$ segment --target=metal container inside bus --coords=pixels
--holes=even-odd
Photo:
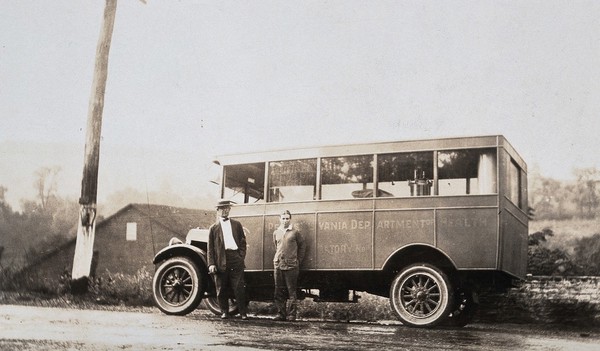
[[[478,306],[477,294],[482,291],[504,291],[526,274],[528,225],[527,184],[527,165],[502,135],[330,146],[221,156],[215,162],[221,166],[221,198],[236,201],[230,215],[244,225],[248,245],[246,260],[247,295],[250,300],[270,300],[273,296],[273,231],[279,226],[279,215],[285,210],[291,211],[293,224],[304,236],[307,248],[299,279],[300,296],[313,298],[317,301],[356,302],[362,292],[388,297],[391,307],[403,324],[420,327],[443,325],[463,326],[470,322]],[[209,300],[214,298],[204,261],[195,258],[199,279],[209,281],[198,289]],[[158,264],[170,255],[160,252],[154,260]],[[160,278],[155,278],[155,296],[160,288]]]

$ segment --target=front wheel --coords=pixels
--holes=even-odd
[[[194,262],[185,257],[173,257],[161,263],[157,269],[153,279],[153,293],[154,299],[159,309],[166,314],[175,315],[185,315],[196,309],[200,302],[203,295],[203,288],[202,275]]]
[[[221,313],[220,307],[216,296],[208,296],[210,297],[206,297],[203,301],[205,305],[212,313],[216,315],[220,315]],[[238,312],[238,308],[237,303],[235,299],[229,299],[229,310],[228,314],[233,316],[237,314]]]
[[[451,309],[454,305],[453,300],[453,290],[448,276],[442,271],[436,267],[428,264],[415,264],[404,269],[396,276],[392,283],[390,290],[390,303],[392,308],[396,313],[403,324],[418,327],[429,327],[437,325],[447,319]]]

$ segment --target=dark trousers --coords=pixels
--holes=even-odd
[[[244,316],[247,312],[247,307],[245,293],[244,268],[244,262],[238,251],[226,250],[226,262],[227,268],[225,272],[218,272],[215,276],[215,284],[218,302],[222,313],[228,313],[229,309],[229,299],[231,296],[230,292],[233,291],[238,308],[239,313]]]
[[[299,268],[296,268],[288,270],[281,270],[276,267],[274,274],[275,289],[274,298],[278,315],[285,317],[286,315],[296,317],[297,313],[297,283],[299,272]],[[289,309],[287,308],[286,289],[289,300]]]

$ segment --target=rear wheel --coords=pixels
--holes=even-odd
[[[452,310],[447,320],[444,324],[454,327],[463,327],[471,322],[474,318],[479,307],[479,301],[476,293],[470,290],[463,289],[459,289],[455,295],[455,305],[454,310]]]
[[[202,275],[194,262],[185,257],[173,257],[161,263],[157,269],[153,279],[153,293],[154,299],[159,309],[166,314],[177,315],[184,315],[189,313],[196,309],[200,302],[203,295],[203,286]]]
[[[454,305],[453,300],[453,290],[448,276],[442,271],[436,267],[428,264],[415,264],[404,269],[399,273],[393,281],[390,290],[390,303],[392,308],[396,313],[403,324],[418,327],[427,327],[434,326],[446,320]]]

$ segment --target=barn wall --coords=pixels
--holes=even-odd
[[[182,235],[178,235],[168,230],[162,226],[150,220],[133,207],[127,211],[104,222],[101,228],[97,231],[94,248],[98,253],[97,275],[102,275],[108,272],[113,273],[134,274],[139,270],[143,268],[152,273],[154,269],[152,260],[156,252],[166,245],[171,237],[175,236],[182,240],[186,239]],[[135,241],[130,241],[126,239],[127,223],[137,223],[137,236]]]

